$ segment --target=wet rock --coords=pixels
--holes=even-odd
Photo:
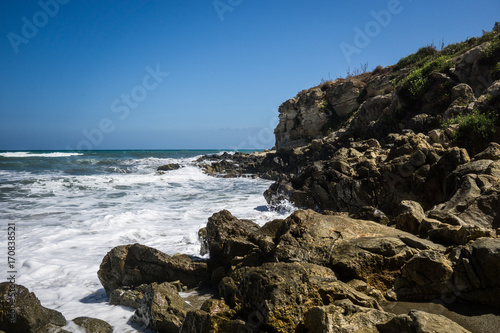
[[[105,256],[101,264],[98,272],[98,276],[108,296],[113,290],[123,287],[136,287],[142,284],[167,282],[179,280],[183,284],[189,287],[194,287],[206,281],[209,276],[206,262],[192,260],[188,255],[180,255],[170,256],[158,250],[139,244],[134,244],[115,247]]]
[[[181,165],[179,164],[174,163],[170,164],[164,165],[158,167],[157,170],[158,171],[169,171],[176,170],[181,168]]]
[[[59,327],[66,325],[67,322],[63,315],[59,312],[42,306],[35,294],[23,286],[3,281],[0,285],[0,311],[2,320],[0,320],[0,329],[10,333],[36,333],[53,331],[57,331]],[[10,305],[11,300],[15,301],[13,309]]]
[[[108,323],[102,320],[94,318],[86,317],[78,317],[72,320],[72,321],[76,324],[84,329],[86,333],[112,333],[113,331],[113,327]]]
[[[143,297],[131,321],[145,324],[148,328],[152,329],[156,332],[178,332],[187,313],[191,308],[179,295],[176,287],[166,282],[160,284],[154,283],[147,286],[144,291]]]

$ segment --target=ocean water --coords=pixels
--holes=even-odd
[[[69,320],[82,316],[95,317],[109,322],[116,332],[149,332],[145,328],[128,322],[135,310],[126,307],[110,305],[97,276],[100,263],[107,252],[117,245],[138,243],[153,247],[168,254],[183,253],[199,256],[200,244],[196,233],[205,226],[209,216],[225,208],[237,217],[251,219],[261,225],[275,218],[283,218],[293,211],[293,206],[285,211],[275,211],[268,207],[262,194],[270,185],[269,181],[246,178],[227,179],[210,177],[202,173],[195,161],[202,154],[220,153],[217,151],[100,151],[94,152],[26,151],[21,152],[0,152],[0,219],[2,223],[0,239],[5,254],[0,265],[6,281],[10,271],[14,271],[16,283],[23,285],[36,294],[43,306],[60,311]],[[15,262],[10,268],[7,257],[7,225],[15,225]],[[156,173],[157,166],[178,162],[183,168],[161,174]],[[77,333],[77,327],[70,324],[66,329]]]

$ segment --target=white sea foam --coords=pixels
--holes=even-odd
[[[35,293],[44,306],[60,311],[69,320],[83,315],[105,320],[113,326],[115,332],[148,332],[145,328],[132,325],[128,322],[133,313],[133,309],[110,305],[97,277],[97,272],[105,254],[115,246],[134,243],[139,243],[153,247],[168,254],[183,253],[199,256],[200,245],[197,235],[198,230],[206,225],[208,217],[223,209],[228,209],[238,218],[252,219],[261,225],[275,218],[282,218],[292,212],[293,206],[287,212],[277,212],[268,210],[262,194],[271,182],[246,178],[229,179],[209,177],[201,172],[195,165],[194,159],[145,158],[139,159],[120,160],[120,167],[130,168],[128,174],[110,171],[75,175],[57,170],[34,174],[23,171],[1,171],[0,176],[0,194],[5,199],[0,201],[0,215],[16,223],[17,283],[22,284]],[[156,167],[167,163],[182,163],[182,168],[162,174],[156,174]],[[73,323],[65,328],[73,333],[78,330]],[[103,161],[97,158],[92,164],[95,168]],[[6,266],[0,266],[5,273]],[[5,233],[0,236],[3,241]]]
[[[66,153],[60,152],[42,153],[20,152],[3,152],[5,153],[0,153],[0,157],[14,158],[33,157],[61,157],[80,156],[84,154],[82,153]]]

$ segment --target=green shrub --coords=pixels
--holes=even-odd
[[[458,124],[459,128],[456,134],[455,140],[466,139],[478,140],[485,141],[489,140],[495,133],[495,126],[494,128],[495,120],[494,115],[481,113],[479,110],[473,110],[472,112],[467,114],[463,114],[451,119],[443,124],[446,127],[452,124]]]
[[[433,55],[438,52],[433,44],[429,45],[421,48],[415,53],[405,57],[400,60],[396,65],[398,69],[404,68],[415,64]]]
[[[433,72],[445,72],[449,70],[451,66],[451,62],[449,60],[447,56],[440,55],[436,58],[430,59],[419,68],[415,69],[409,73],[406,79],[407,84],[406,85],[408,96],[411,100],[416,101],[422,97],[427,90],[428,86],[428,75]]]
[[[494,65],[500,60],[500,35],[497,34],[497,37],[491,41],[491,43],[483,52],[484,60],[485,64],[493,66]]]

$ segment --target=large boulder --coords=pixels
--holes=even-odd
[[[157,332],[173,333],[178,332],[187,313],[191,308],[179,295],[176,287],[166,282],[162,283],[152,283],[146,287],[141,301],[131,321],[142,323],[147,327]]]
[[[67,321],[60,312],[42,306],[36,295],[23,286],[3,281],[0,285],[0,319],[0,330],[11,333],[39,333],[53,331],[57,331],[59,327],[66,325]]]
[[[345,216],[335,215],[323,215],[310,210],[300,210],[295,212],[284,221],[279,236],[276,240],[275,260],[281,262],[307,262],[330,267],[344,279],[357,279],[365,281],[371,286],[384,290],[391,287],[395,277],[399,272],[400,268],[419,250],[432,249],[438,251],[444,251],[444,247],[422,239],[405,232],[369,221],[357,220]]]
[[[207,280],[208,274],[207,264],[205,262],[193,260],[188,255],[180,255],[170,256],[158,250],[139,244],[117,246],[107,253],[102,262],[98,272],[98,276],[108,296],[113,290],[123,287],[134,287],[144,284],[155,282],[169,282],[178,280],[183,284],[189,287],[195,287]]]

